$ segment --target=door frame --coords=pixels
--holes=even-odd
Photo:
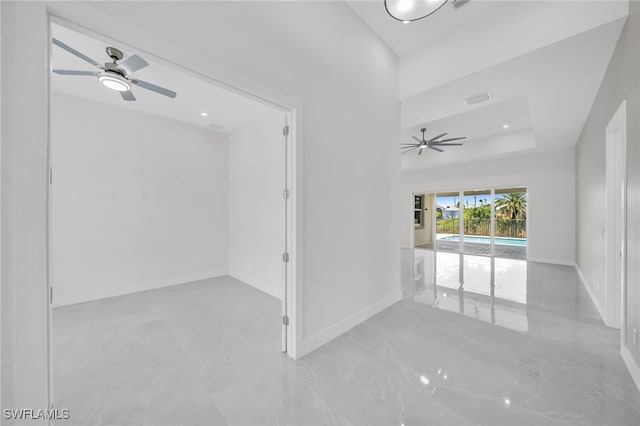
[[[23,240],[12,242],[16,254],[12,276],[20,285],[15,288],[14,300],[21,300],[22,307],[11,314],[16,324],[25,324],[24,332],[14,336],[15,377],[24,378],[15,384],[15,404],[31,407],[53,407],[51,306],[50,247],[50,131],[51,87],[50,82],[51,56],[50,25],[52,21],[82,32],[97,34],[104,40],[111,40],[123,45],[130,45],[120,40],[136,40],[135,50],[167,66],[176,67],[197,77],[278,109],[288,114],[290,121],[290,133],[288,177],[290,195],[288,233],[290,261],[286,266],[288,274],[288,299],[285,308],[289,315],[287,354],[291,357],[297,359],[303,331],[302,312],[303,245],[302,241],[303,213],[303,106],[301,101],[212,62],[162,38],[144,31],[87,5],[49,1],[51,2],[17,2],[13,4],[14,22],[10,29],[16,40],[22,40],[30,54],[20,54],[15,43],[9,46],[9,55],[13,58],[12,69],[20,69],[32,84],[23,89],[19,98],[13,93],[8,102],[17,107],[13,117],[21,123],[29,118],[31,126],[17,125],[13,127],[11,149],[15,150],[16,161],[13,170],[7,171],[16,181],[15,185],[26,185],[31,191],[23,192],[15,201],[14,210],[29,213],[15,216],[12,223],[12,233],[27,236]],[[34,249],[23,250],[27,246]]]
[[[627,201],[626,199],[627,173],[627,103],[624,99],[605,128],[605,169],[606,177],[605,198],[606,202],[605,215],[605,281],[604,297],[605,325],[622,330],[622,342],[626,339],[625,321],[626,315],[626,214]]]

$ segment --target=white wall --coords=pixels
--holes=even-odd
[[[284,185],[284,155],[282,130],[285,114],[276,111],[245,125],[229,135],[229,228],[228,265],[229,275],[278,298],[282,298],[284,287],[284,270],[281,256],[284,250],[284,202],[282,196]]]
[[[23,7],[15,3],[1,2],[2,11],[2,186],[2,373],[2,407],[47,407],[47,376],[48,360],[46,355],[48,322],[47,241],[47,152],[46,145],[48,122],[46,95],[48,88],[46,77],[46,13],[42,6],[31,5]],[[20,80],[30,84],[19,84]],[[20,30],[25,30],[24,38]]]
[[[304,187],[303,228],[304,267],[302,284],[304,310],[298,318],[305,336],[298,353],[303,354],[399,299],[400,259],[398,192],[400,182],[398,141],[400,132],[397,58],[354,12],[343,2],[196,2],[118,3],[112,2],[68,5],[51,2],[47,6],[82,18],[79,23],[119,37],[124,33],[113,28],[127,28],[127,32],[143,35],[126,41],[162,55],[168,47],[195,54],[206,73],[213,63],[304,103],[303,152]],[[16,354],[13,364],[3,356],[3,370],[17,377],[9,391],[3,391],[3,400],[22,407],[45,407],[47,403],[47,217],[47,75],[48,46],[45,4],[33,2],[3,4],[2,29],[3,52],[2,241],[3,303],[7,292],[12,292],[9,304],[21,308],[2,314],[14,336],[2,333],[4,353]],[[101,16],[98,8],[112,16]]]
[[[577,214],[577,264],[596,304],[605,307],[605,286],[597,283],[605,284],[605,245],[604,232],[606,224],[606,180],[605,129],[623,100],[627,101],[627,268],[626,272],[627,288],[627,304],[626,308],[627,340],[622,346],[622,355],[640,387],[640,345],[635,345],[631,337],[633,328],[640,330],[640,217],[638,213],[640,209],[640,146],[639,142],[640,128],[638,117],[640,113],[640,51],[639,47],[640,33],[640,3],[634,0],[630,4],[630,13],[596,98],[576,146]]]
[[[437,191],[486,189],[508,187],[528,187],[528,259],[533,260],[572,265],[575,259],[575,185],[574,149],[561,150],[507,157],[491,160],[460,164],[403,173],[403,200],[402,233],[403,247],[411,247],[411,240],[413,192],[433,192]]]
[[[225,134],[147,114],[59,93],[54,93],[51,106],[53,183],[51,193],[52,255],[52,283],[54,287],[54,306],[74,303],[227,274],[227,215],[228,211],[227,138]]]

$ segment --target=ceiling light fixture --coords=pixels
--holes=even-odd
[[[205,112],[203,112],[200,114],[204,117],[207,117],[209,115]]]
[[[448,0],[385,0],[384,3],[386,12],[394,19],[401,22],[406,23],[422,19],[434,13],[447,3]]]
[[[509,124],[505,124],[504,126],[503,124],[503,129],[507,129],[511,126]]]
[[[112,90],[122,92],[131,91],[131,84],[123,77],[115,73],[107,72],[98,75],[98,80],[106,87]]]

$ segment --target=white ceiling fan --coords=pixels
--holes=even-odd
[[[52,39],[53,44],[61,48],[101,70],[101,71],[66,70],[58,69],[54,69],[53,72],[61,75],[84,76],[95,76],[106,87],[112,90],[118,91],[125,101],[133,101],[137,100],[131,90],[134,85],[174,99],[177,94],[173,91],[132,77],[132,73],[150,65],[144,59],[135,54],[130,56],[123,61],[119,63],[124,57],[123,52],[115,47],[106,47],[106,52],[113,62],[107,62],[102,65],[96,61],[55,38]]]
[[[421,128],[422,135],[422,139],[418,139],[417,137],[413,136],[417,143],[403,143],[401,148],[403,154],[417,150],[418,150],[418,155],[421,155],[424,149],[431,149],[440,152],[444,152],[444,150],[439,147],[454,146],[462,146],[464,143],[450,143],[452,142],[466,139],[466,137],[443,139],[448,133],[443,133],[427,141],[425,137],[426,128]]]

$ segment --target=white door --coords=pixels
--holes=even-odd
[[[606,128],[606,200],[605,279],[605,321],[608,326],[620,329],[623,325],[624,303],[626,284],[625,270],[626,266],[626,146],[627,142],[626,127],[626,101],[623,101]]]

